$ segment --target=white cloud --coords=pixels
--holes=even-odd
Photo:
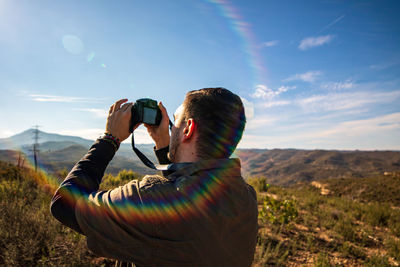
[[[263,116],[258,116],[251,119],[247,121],[246,125],[246,129],[250,130],[262,128],[264,127],[273,125],[278,119],[279,118],[268,115],[261,115]]]
[[[242,97],[241,98],[241,99],[243,103],[245,109],[245,113],[246,117],[247,120],[253,118],[254,116],[254,104],[246,99]]]
[[[305,73],[297,74],[293,75],[288,78],[284,79],[284,81],[293,81],[300,80],[306,82],[314,82],[318,77],[322,75],[322,72],[320,71],[309,71]]]
[[[90,128],[92,129],[72,129],[56,131],[60,134],[65,135],[78,136],[87,139],[94,140],[96,139],[104,133],[104,129],[94,128]]]
[[[276,92],[277,95],[287,91],[291,89],[295,89],[297,87],[293,86],[282,86],[278,88]]]
[[[134,131],[134,133],[135,143],[140,144],[149,144],[154,143],[154,142],[149,135],[146,128],[142,125]],[[131,143],[131,136],[124,141],[124,143]]]
[[[57,131],[60,134],[65,135],[78,136],[86,139],[95,140],[103,134],[105,129],[96,128],[92,128],[90,129],[72,129]],[[135,143],[140,144],[145,144],[154,143],[153,141],[147,132],[146,128],[143,126],[141,126],[135,130]],[[129,143],[131,142],[131,138],[129,137],[122,143]]]
[[[260,98],[266,100],[270,100],[284,92],[285,92],[291,89],[295,89],[297,87],[295,86],[282,86],[277,89],[278,90],[274,90],[264,85],[257,85],[253,94],[250,95],[251,97],[256,98]]]
[[[268,99],[272,98],[275,96],[275,92],[271,89],[268,87],[264,85],[257,85],[253,94],[251,94],[251,97],[255,98]]]
[[[8,130],[0,130],[0,138],[7,138],[16,134],[16,132]]]
[[[324,36],[312,37],[304,38],[300,43],[298,47],[301,50],[306,50],[315,47],[323,45],[328,43],[332,41],[334,37],[333,35],[326,35]]]
[[[289,101],[284,100],[282,101],[269,101],[263,105],[265,108],[269,108],[273,107],[278,106],[288,105],[292,103]]]
[[[317,112],[324,111],[336,111],[357,108],[361,107],[367,104],[380,103],[389,103],[395,100],[400,97],[400,91],[392,91],[390,92],[362,92],[340,93],[331,93],[324,95],[315,95],[305,98],[297,100],[296,103],[304,109],[304,110],[309,111]]]
[[[385,62],[387,63],[374,64],[369,66],[370,68],[370,69],[379,71],[382,70],[389,68],[398,64],[400,62]]]
[[[101,118],[107,118],[108,114],[108,111],[104,109],[88,108],[84,108],[80,109],[76,109],[76,110],[88,112],[94,114],[96,117]]]
[[[89,103],[98,102],[99,100],[100,99],[86,98],[79,97],[63,96],[52,95],[38,94],[30,94],[29,97],[31,97],[33,101],[42,102],[62,102],[67,103],[78,102]]]
[[[370,135],[379,132],[387,130],[400,130],[400,112],[396,112],[398,113],[394,113],[367,119],[357,120],[348,121],[340,123],[331,128],[327,130],[321,131],[313,135],[313,137],[329,137],[338,135],[347,136],[351,136]]]
[[[323,89],[332,90],[336,90],[336,91],[344,89],[350,89],[354,87],[355,87],[356,84],[355,83],[350,81],[351,80],[346,80],[348,81],[340,82],[330,82],[321,84],[321,88]]]
[[[359,120],[352,120],[334,124],[330,123],[326,125],[316,125],[311,122],[307,125],[303,125],[299,128],[297,125],[289,126],[285,126],[283,130],[281,128],[277,133],[273,131],[276,127],[262,134],[249,134],[245,133],[239,147],[242,148],[287,148],[310,149],[335,149],[352,150],[356,149],[367,150],[383,149],[392,150],[400,150],[400,145],[398,138],[400,131],[400,112]]]
[[[275,100],[276,97],[282,93],[286,92],[289,90],[294,89],[297,87],[295,86],[282,86],[277,89],[278,90],[273,90],[270,88],[264,85],[257,85],[253,94],[251,94],[251,97],[265,100],[265,103],[263,103],[263,107],[265,108],[269,108],[277,106],[287,105],[291,103],[290,101],[282,100]]]
[[[261,44],[261,47],[271,47],[276,46],[279,42],[278,40],[275,40],[271,41],[265,42]]]

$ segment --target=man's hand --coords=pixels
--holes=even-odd
[[[159,107],[161,111],[162,117],[160,124],[160,125],[157,126],[145,124],[143,125],[146,127],[149,134],[154,141],[157,149],[163,148],[169,145],[170,140],[169,129],[169,118],[166,109],[160,101],[159,103]]]
[[[130,134],[129,130],[129,126],[131,118],[131,110],[133,103],[126,103],[128,99],[121,99],[116,102],[110,107],[108,116],[106,124],[106,131],[104,132],[111,134],[119,139],[121,142],[128,138]],[[140,124],[136,124],[133,129],[135,130]],[[125,103],[124,105],[121,104]]]

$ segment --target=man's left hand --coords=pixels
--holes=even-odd
[[[126,103],[128,99],[121,99],[116,102],[110,107],[108,116],[106,124],[106,130],[105,132],[110,134],[116,137],[122,142],[130,136],[129,128],[131,117],[131,110],[133,103]],[[136,124],[133,129],[135,130],[140,124]]]

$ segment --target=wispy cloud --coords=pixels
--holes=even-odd
[[[273,40],[271,41],[263,42],[261,45],[261,47],[271,47],[275,46],[280,42],[277,40]]]
[[[400,97],[400,91],[393,91],[389,92],[362,92],[340,93],[331,93],[323,95],[315,95],[305,98],[297,100],[296,103],[305,110],[313,112],[328,111],[335,111],[359,108],[368,104],[381,103],[389,103],[394,101]]]
[[[278,89],[274,90],[264,85],[257,85],[253,94],[250,95],[252,98],[265,100],[265,101],[262,106],[265,108],[269,108],[277,106],[287,105],[290,104],[290,101],[284,100],[276,100],[275,98],[281,94],[288,91],[289,90],[294,89],[297,87],[295,86],[280,86]]]
[[[264,104],[263,106],[266,108],[270,108],[278,106],[282,106],[291,104],[291,101],[284,100],[280,100],[278,101],[270,101]]]
[[[343,82],[330,82],[322,83],[321,86],[322,89],[337,91],[344,89],[350,89],[355,87],[356,85],[355,83],[349,80],[347,80]]]
[[[307,50],[311,48],[323,45],[328,43],[332,41],[334,37],[333,35],[324,35],[326,36],[310,37],[306,38],[301,41],[298,47],[301,50]]]
[[[104,133],[104,129],[96,128],[88,128],[86,129],[71,129],[58,131],[59,134],[77,136],[87,139],[94,140],[96,139]],[[135,143],[141,144],[142,143],[144,144],[153,143],[153,142],[147,131],[144,127],[145,126],[140,126],[139,128],[135,130]],[[123,142],[126,143],[130,143],[130,137]]]
[[[16,134],[16,132],[8,130],[0,130],[0,138],[6,138],[11,136],[15,134]]]
[[[313,135],[313,137],[328,137],[339,134],[343,135],[352,136],[357,136],[363,134],[370,134],[384,130],[400,129],[400,112],[396,112],[398,113],[394,113],[376,117],[365,119],[348,121],[340,123],[329,129],[325,130]]]
[[[58,131],[59,134],[65,135],[78,136],[87,139],[94,140],[96,139],[104,133],[104,129],[96,128],[91,128],[87,129],[71,129]]]
[[[107,118],[108,112],[108,111],[104,109],[88,108],[82,108],[80,109],[75,109],[77,110],[91,113],[97,117],[100,118]]]
[[[340,16],[331,22],[320,30],[317,34],[319,34],[324,31],[331,27],[335,24],[342,20],[345,16],[344,14]]]
[[[42,102],[57,102],[72,103],[77,102],[86,103],[90,103],[99,102],[99,99],[91,98],[87,98],[68,96],[49,95],[43,94],[30,94],[29,96],[33,101]]]
[[[322,75],[322,72],[320,71],[307,71],[309,72],[299,74],[295,74],[283,80],[284,81],[294,81],[298,80],[306,82],[314,82],[318,77]]]
[[[250,130],[253,129],[258,129],[273,125],[278,119],[278,118],[268,115],[264,115],[262,116],[258,116],[249,120],[248,121],[246,124],[246,129]]]
[[[246,99],[242,97],[241,98],[241,99],[243,103],[245,110],[245,114],[247,119],[250,119],[254,117],[254,104],[250,101],[249,101]]]
[[[389,68],[398,64],[400,62],[386,62],[388,63],[383,63],[370,65],[370,69],[375,70],[383,70]]]
[[[285,92],[291,89],[295,89],[297,87],[293,86],[282,86],[277,89],[278,90],[274,90],[270,88],[265,85],[259,84],[261,85],[257,85],[253,94],[251,94],[251,97],[254,98],[258,98],[266,100],[270,100],[284,92]]]
[[[350,120],[335,124],[322,125],[315,127],[317,125],[304,125],[301,127],[291,127],[292,130],[286,129],[277,133],[269,131],[262,134],[245,134],[239,147],[256,148],[262,147],[279,148],[289,148],[312,149],[320,148],[327,149],[360,149],[364,150],[385,149],[391,150],[400,149],[400,145],[396,139],[400,132],[400,112],[393,113],[359,120]]]

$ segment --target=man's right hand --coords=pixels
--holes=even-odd
[[[168,146],[170,141],[169,126],[169,118],[166,109],[163,105],[162,102],[159,102],[159,107],[161,111],[162,117],[160,124],[158,126],[145,124],[144,125],[147,129],[148,132],[150,136],[154,141],[157,149],[163,148]]]

